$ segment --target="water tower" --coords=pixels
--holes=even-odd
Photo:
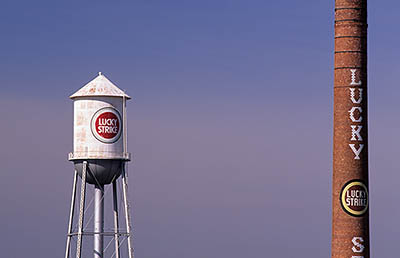
[[[128,197],[126,162],[130,161],[130,155],[127,151],[126,101],[131,98],[121,90],[103,75],[100,72],[98,76],[72,95],[70,97],[74,102],[73,152],[69,154],[69,160],[74,163],[74,177],[66,247],[65,258],[73,257],[75,252],[76,258],[83,258],[82,251],[83,239],[90,238],[89,242],[93,241],[93,246],[84,246],[84,250],[91,249],[95,258],[104,258],[104,251],[114,241],[114,250],[110,256],[120,258],[122,241],[126,242],[128,258],[133,258],[132,233]],[[104,230],[104,215],[106,190],[112,184],[112,207],[113,221],[112,230]],[[123,229],[120,228],[119,215],[120,206],[119,202],[123,203],[123,207],[125,219]],[[85,201],[88,190],[92,190],[94,193],[88,205]],[[105,249],[104,245],[104,237],[112,238]],[[91,217],[89,210],[89,205],[93,205],[93,211]],[[75,204],[78,191],[80,194],[79,202]],[[86,228],[91,222],[93,225],[93,229]],[[118,191],[122,193],[118,199]],[[75,206],[80,208],[76,211]]]

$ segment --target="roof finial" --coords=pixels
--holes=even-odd
[[[97,74],[100,76],[103,74],[100,72]]]

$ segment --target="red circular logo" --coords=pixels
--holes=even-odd
[[[117,136],[119,129],[120,126],[118,117],[113,113],[109,112],[104,112],[98,116],[95,123],[96,129],[97,134],[106,139],[111,139]]]
[[[121,133],[121,120],[118,111],[112,108],[105,108],[96,112],[94,116],[93,116],[91,128],[94,135],[97,139],[105,143],[112,143],[118,140]]]

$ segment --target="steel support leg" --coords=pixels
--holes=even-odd
[[[94,258],[103,258],[103,250],[104,238],[103,234],[104,228],[104,186],[95,184],[94,201]]]
[[[115,246],[115,257],[118,258],[120,257],[119,250],[119,229],[118,212],[117,193],[117,189],[116,180],[114,180],[112,184],[113,184],[113,205],[114,223],[114,230],[115,236],[114,234]]]
[[[66,248],[65,254],[65,258],[69,258],[70,249],[71,237],[73,223],[73,219],[75,204],[76,194],[76,190],[77,180],[78,174],[76,170],[74,172],[73,184],[71,202],[70,211],[67,237]]]
[[[80,206],[79,215],[78,230],[77,247],[76,258],[81,258],[82,242],[83,225],[84,217],[85,196],[86,185],[87,161],[83,161],[82,178],[81,187]]]
[[[125,168],[125,164],[123,164],[122,178],[124,206],[125,206],[125,214],[126,224],[128,247],[128,252],[129,258],[134,258],[134,255],[132,241],[132,236],[131,223],[129,203],[128,201],[127,194],[128,190],[127,175]]]

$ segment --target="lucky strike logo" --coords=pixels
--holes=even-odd
[[[111,139],[115,137],[118,134],[119,130],[119,122],[117,117],[114,113],[108,112],[104,112],[96,119],[95,126],[97,133],[102,137],[107,139]]]
[[[93,135],[99,140],[105,143],[112,143],[117,141],[121,133],[121,119],[118,111],[112,108],[105,108],[96,112],[92,119],[92,123],[91,128]]]
[[[344,185],[341,194],[341,203],[344,210],[349,214],[353,216],[361,216],[365,214],[368,208],[368,190],[366,186],[363,182],[357,180],[353,180]]]

